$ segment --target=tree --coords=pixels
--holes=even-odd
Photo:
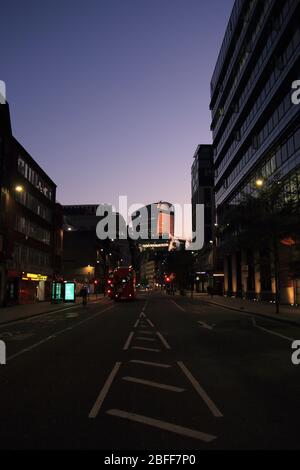
[[[141,280],[141,285],[146,287],[147,285],[148,287],[149,282],[148,284],[148,280],[146,276],[143,276]]]
[[[243,194],[239,204],[227,206],[224,211],[221,224],[219,230],[219,235],[222,242],[222,252],[230,252],[237,247],[257,250],[267,246],[273,259],[273,268],[275,284],[275,296],[276,312],[279,313],[280,293],[280,269],[279,246],[281,241],[289,237],[295,240],[299,241],[299,195],[296,189],[286,189],[284,183],[277,179],[271,179],[266,182],[258,179],[256,189],[250,194]],[[294,265],[296,269],[297,261]]]

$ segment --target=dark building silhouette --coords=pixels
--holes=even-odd
[[[116,224],[116,238],[101,240],[97,237],[96,230],[97,225],[101,218],[95,214],[99,205],[63,205],[64,223],[63,264],[63,270],[64,278],[68,280],[73,280],[77,282],[77,290],[80,290],[81,284],[90,284],[91,292],[97,285],[97,289],[103,290],[108,272],[119,266],[129,266],[131,263],[131,254],[128,239],[120,239],[120,230],[124,228],[120,214],[114,213]]]
[[[192,228],[194,233],[196,230],[196,208],[197,204],[204,205],[204,245],[202,249],[195,253],[194,277],[196,290],[202,292],[206,291],[209,285],[219,293],[223,291],[223,283],[219,284],[223,279],[222,274],[223,270],[217,257],[216,248],[214,242],[215,216],[214,174],[213,159],[213,145],[202,144],[197,146],[195,153],[191,172],[192,180]]]
[[[204,220],[205,225],[204,230],[204,244],[209,244],[212,239],[213,235],[214,211],[214,182],[213,159],[213,149],[212,145],[198,145],[198,146],[194,155],[194,161],[192,167],[192,226],[194,232],[196,229],[196,204],[202,204],[205,206],[204,211],[205,215]]]
[[[4,104],[0,106],[1,132],[1,223],[1,304],[18,303],[23,303],[46,300],[50,298],[50,285],[53,278],[60,272],[61,266],[62,231],[62,221],[61,206],[56,203],[56,185],[22,146],[12,135],[10,121],[8,105]]]

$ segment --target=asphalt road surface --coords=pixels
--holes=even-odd
[[[77,305],[73,308],[20,321],[0,327],[0,339],[5,341],[7,349],[7,365],[0,365],[0,449],[100,449],[111,450],[132,449],[136,450],[253,449],[300,448],[299,426],[300,418],[300,366],[293,365],[291,344],[294,339],[300,339],[300,328],[206,304],[204,299],[192,299],[185,297],[169,297],[164,293],[155,292],[141,295],[136,301],[115,303],[107,298],[86,306]]]

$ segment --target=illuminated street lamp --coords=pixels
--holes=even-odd
[[[23,191],[23,186],[19,185],[18,185],[15,187],[15,191],[20,193],[21,192]]]
[[[259,178],[258,178],[255,183],[258,188],[261,188],[264,184],[264,183],[263,179]]]

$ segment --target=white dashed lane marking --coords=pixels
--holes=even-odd
[[[168,364],[165,364],[153,362],[140,360],[131,360],[128,362],[135,363],[150,366],[162,368],[171,368],[172,366]]]
[[[190,382],[193,386],[197,393],[199,394],[210,410],[215,417],[223,417],[222,413],[220,411],[205,391],[184,364],[180,361],[176,362],[180,368]]]
[[[109,415],[125,419],[160,429],[184,436],[197,439],[209,443],[216,439],[216,436],[215,436],[195,430],[164,421],[159,420],[155,419],[145,416],[116,409],[112,409],[105,412]]]
[[[115,377],[117,374],[121,365],[121,362],[117,362],[113,368],[105,383],[98,396],[94,405],[89,414],[89,418],[96,418],[106,397],[113,382]]]
[[[121,378],[126,381],[135,383],[148,386],[165,390],[179,393],[185,391],[185,389],[183,388],[178,387],[160,383],[153,381],[146,380],[134,377],[126,376]]]

